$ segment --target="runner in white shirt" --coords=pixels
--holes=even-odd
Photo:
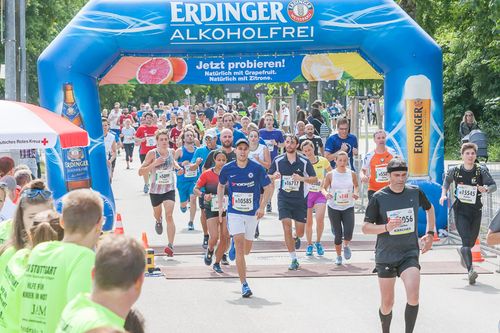
[[[114,169],[116,162],[116,153],[117,147],[115,134],[110,131],[109,127],[109,123],[107,119],[103,118],[102,120],[103,136],[106,156],[107,160],[107,164],[110,183],[112,182],[113,175]]]

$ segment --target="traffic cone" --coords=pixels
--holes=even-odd
[[[115,225],[114,234],[124,234],[124,230],[122,221],[121,214],[118,213],[116,217],[116,221]]]
[[[433,242],[438,242],[442,240],[439,237],[436,226],[434,226],[434,233]]]
[[[144,249],[148,249],[149,248],[148,237],[147,239],[147,234],[146,232],[142,232],[142,242]]]
[[[475,262],[483,262],[484,260],[484,258],[482,256],[480,246],[480,242],[477,238],[474,246],[471,251],[472,253],[472,261]]]

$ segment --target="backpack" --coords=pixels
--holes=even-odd
[[[475,163],[474,165],[476,178],[477,180],[477,185],[482,185],[481,167],[479,164]],[[455,166],[453,176],[453,180],[456,184],[458,182],[460,174],[463,178],[463,176],[461,173],[462,168],[461,165],[457,165],[459,166]]]
[[[325,123],[320,121],[321,124],[319,136],[322,138],[328,138],[330,136],[331,132],[331,130],[329,126]]]

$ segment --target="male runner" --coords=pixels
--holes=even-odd
[[[140,144],[139,154],[141,163],[143,163],[145,159],[147,153],[152,150],[156,147],[156,139],[155,134],[158,129],[157,125],[154,122],[154,115],[150,112],[146,112],[143,114],[144,124],[140,125],[135,134],[137,140]],[[144,193],[148,193],[149,189],[149,181],[148,174],[143,174],[144,184]]]
[[[194,226],[193,222],[196,214],[196,197],[193,192],[198,176],[198,169],[191,170],[191,161],[196,150],[197,149],[194,144],[195,135],[194,131],[186,130],[180,135],[183,143],[182,147],[178,148],[175,153],[175,159],[185,171],[177,175],[177,187],[180,199],[180,209],[184,214],[187,210],[188,200],[190,204],[190,218],[188,224],[188,230],[194,230]]]
[[[284,232],[285,242],[292,261],[288,270],[298,270],[299,264],[295,250],[300,248],[300,239],[304,234],[307,215],[307,198],[308,190],[304,187],[305,183],[312,185],[318,181],[314,168],[310,161],[304,156],[297,153],[298,141],[297,137],[290,135],[286,135],[285,142],[285,153],[276,157],[272,163],[269,172],[272,180],[281,179],[278,195],[278,209],[279,219],[282,223]],[[294,241],[292,232],[292,221],[295,221],[296,237]]]
[[[222,118],[223,122],[223,127],[232,131],[233,135],[233,147],[237,141],[242,138],[246,139],[246,137],[244,133],[234,127],[235,122],[234,119],[235,119],[232,113],[225,113]],[[219,137],[217,141],[217,144],[221,145],[220,135],[219,133]]]
[[[173,219],[173,211],[175,203],[175,178],[174,176],[175,170],[183,171],[177,163],[174,156],[175,153],[173,149],[168,148],[169,139],[167,130],[163,129],[157,132],[156,137],[158,144],[157,148],[148,152],[144,162],[139,169],[139,175],[151,176],[151,188],[149,192],[151,203],[153,207],[153,213],[155,220],[155,230],[157,234],[163,234],[162,215],[162,207],[164,208],[167,227],[167,233],[168,243],[165,252],[168,256],[173,256],[173,245],[175,234],[175,225]]]
[[[219,176],[219,183],[217,191],[219,208],[219,218],[222,224],[224,206],[223,208],[224,200],[225,186],[227,183],[229,198],[230,198],[227,211],[227,222],[229,233],[233,237],[236,254],[236,263],[239,277],[242,284],[242,297],[247,298],[251,296],[252,292],[246,280],[246,264],[244,256],[250,253],[258,220],[264,216],[264,209],[261,202],[266,202],[272,191],[272,184],[263,167],[257,163],[248,159],[249,149],[249,142],[245,139],[240,139],[236,144],[236,161],[229,162],[222,169]],[[264,189],[263,200],[261,201],[261,189]]]
[[[386,134],[384,130],[380,129],[373,134],[374,141],[377,147],[373,151],[368,153],[364,158],[361,170],[361,181],[368,184],[368,201],[372,198],[374,193],[389,184],[387,172],[387,165],[392,158],[397,154],[392,148],[386,147]]]
[[[324,154],[324,147],[323,142],[320,136],[314,134],[315,129],[313,124],[308,124],[306,125],[305,126],[305,134],[299,137],[299,147],[301,147],[302,143],[307,140],[311,141],[313,143],[314,147],[314,155],[319,155],[323,156]]]
[[[229,163],[230,162],[236,159],[236,155],[234,151],[233,144],[233,133],[230,129],[224,128],[220,133],[219,137],[222,145],[221,149],[226,155]],[[214,157],[214,153],[212,150],[208,155],[204,164],[203,165],[203,170],[209,169],[215,166]]]
[[[333,169],[335,167],[335,163],[336,153],[341,150],[346,152],[349,157],[349,166],[351,170],[355,171],[354,167],[354,163],[353,156],[358,154],[358,141],[356,136],[349,133],[349,124],[347,119],[340,119],[337,123],[338,134],[334,134],[330,136],[327,140],[325,144],[325,157],[329,160]]]
[[[282,131],[273,127],[274,121],[274,117],[272,113],[267,113],[264,117],[265,128],[260,129],[259,132],[260,138],[263,139],[270,153],[271,161],[272,161],[278,156],[279,150],[284,144],[284,137]],[[272,210],[272,206],[270,200],[266,207],[266,212],[270,213]]]
[[[179,116],[172,116],[171,119],[171,124],[174,119],[175,119],[175,127],[173,127],[170,131],[170,148],[172,148],[176,150],[178,148],[177,143],[178,138],[181,134],[183,129],[184,119],[183,117]]]
[[[420,239],[421,252],[424,253],[431,249],[433,240],[435,221],[434,208],[422,191],[417,187],[406,185],[408,170],[406,163],[397,157],[388,162],[387,170],[389,177],[389,185],[374,194],[367,207],[362,231],[366,234],[377,234],[377,239],[375,257],[376,267],[374,271],[377,272],[381,297],[381,305],[379,312],[383,333],[389,332],[392,315],[396,277],[401,277],[406,289],[407,303],[405,313],[406,333],[413,333],[418,311],[420,276],[418,226],[418,210],[420,206],[426,211],[427,225],[427,234]]]

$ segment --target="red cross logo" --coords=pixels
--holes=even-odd
[[[45,146],[50,142],[45,138],[42,138],[44,139],[40,142]]]

